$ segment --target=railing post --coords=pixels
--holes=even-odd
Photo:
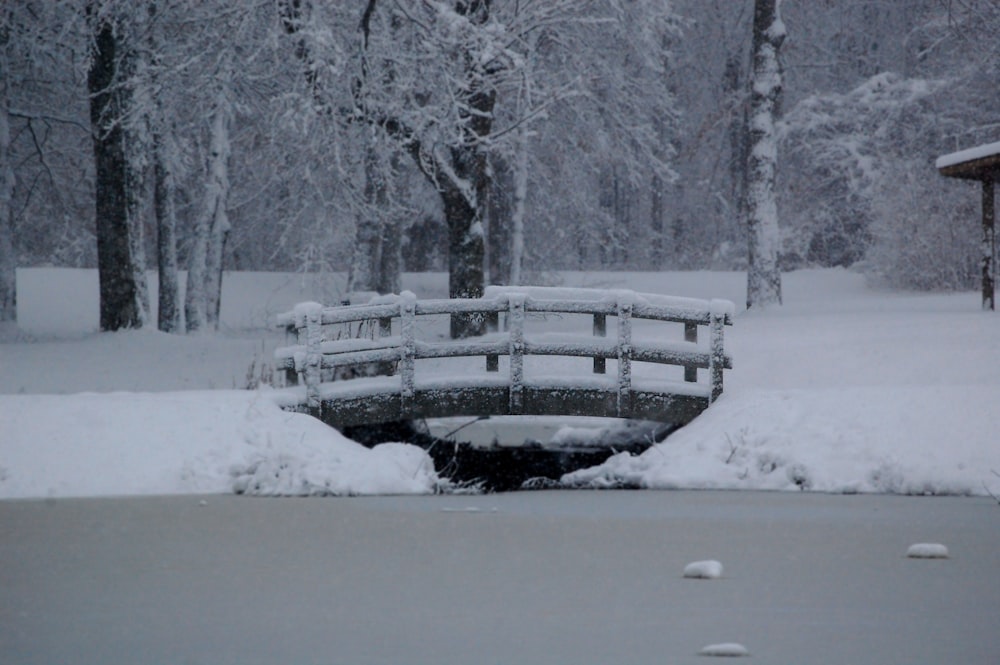
[[[525,296],[521,294],[511,294],[509,302],[509,332],[510,336],[509,349],[510,377],[509,398],[509,415],[519,415],[522,411],[523,405],[522,398],[523,376],[524,333],[525,313]]]
[[[684,327],[684,338],[686,342],[697,343],[698,337],[698,327],[697,323],[689,322],[685,322]],[[684,373],[684,380],[687,382],[697,382],[697,368],[692,366],[685,366]]]
[[[606,314],[593,314],[593,335],[596,337],[606,337]],[[606,374],[606,359],[602,357],[593,357],[593,373],[598,374]]]
[[[631,342],[632,322],[631,317],[633,306],[631,299],[623,303],[620,298],[617,303],[618,333],[617,355],[618,359],[618,417],[626,418],[631,416],[632,407],[631,402]]]
[[[486,314],[486,324],[488,333],[495,333],[499,331],[499,311],[491,311]],[[488,354],[486,357],[486,371],[491,372],[499,372],[499,356],[496,354]]]
[[[723,392],[723,372],[725,363],[724,340],[724,329],[725,319],[724,302],[713,300],[711,304],[710,325],[710,349],[709,370],[711,390],[710,402],[717,400]]]
[[[322,307],[317,304],[308,309],[305,316],[306,330],[306,355],[304,371],[304,380],[306,389],[307,407],[312,415],[320,416],[321,411],[321,400],[319,390],[321,375],[322,353],[321,349],[322,337]]]
[[[415,366],[414,362],[416,350],[414,323],[415,317],[415,298],[412,294],[408,293],[403,295],[400,305],[400,333],[402,343],[400,361],[401,389],[401,419],[408,419],[413,414],[413,398],[415,394]]]

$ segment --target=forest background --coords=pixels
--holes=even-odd
[[[485,254],[477,258],[489,283],[544,283],[555,270],[746,269],[745,201],[753,0],[370,0],[353,3],[300,0],[66,0],[13,0],[0,7],[0,319],[16,318],[15,269],[19,266],[97,267],[102,224],[119,223],[123,269],[141,276],[145,267],[160,266],[160,329],[195,329],[216,325],[222,270],[349,272],[349,290],[397,291],[399,271],[448,270],[450,248],[481,232]],[[932,166],[937,155],[996,140],[1000,126],[1000,4],[993,0],[783,0],[780,10],[788,33],[781,50],[784,76],[776,193],[781,233],[781,268],[852,266],[891,288],[971,289],[979,278],[980,238],[977,186],[943,179]],[[103,214],[99,181],[116,167],[124,219]],[[162,300],[179,267],[187,270],[186,308]],[[120,323],[139,326],[147,316],[140,283],[134,312]],[[455,218],[472,221],[456,236]]]

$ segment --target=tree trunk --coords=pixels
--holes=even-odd
[[[665,258],[664,253],[665,248],[664,237],[664,221],[665,207],[664,202],[665,196],[664,192],[666,185],[665,181],[658,173],[654,173],[651,179],[650,204],[650,228],[651,234],[649,250],[649,258],[652,270],[658,270],[663,268]]]
[[[229,128],[231,109],[227,90],[223,88],[219,93],[212,113],[204,204],[196,225],[195,242],[192,250],[185,301],[185,315],[187,332],[194,332],[210,325],[218,329],[221,302],[222,273],[224,250],[230,227],[226,208],[229,190],[228,167],[230,153]]]
[[[471,206],[462,193],[453,187],[442,193],[449,234],[449,298],[482,298],[485,283],[484,264],[485,245],[482,226],[478,209]],[[453,339],[479,335],[486,331],[483,316],[452,314],[449,333]]]
[[[178,332],[180,325],[180,313],[178,271],[176,248],[176,223],[175,182],[171,164],[163,143],[164,139],[162,135],[154,134],[154,204],[157,233],[158,294],[158,329],[164,332]]]
[[[402,254],[402,221],[395,212],[396,208],[389,204],[386,210],[386,216],[383,221],[383,230],[378,277],[376,289],[379,293],[397,293],[401,292]],[[399,153],[394,150],[389,161],[391,174],[399,173]]]
[[[995,310],[995,268],[994,263],[996,255],[995,210],[995,182],[988,178],[982,181],[982,250],[981,268],[982,290],[982,309],[991,311]]]
[[[158,269],[158,329],[169,334],[180,330],[180,308],[176,239],[176,182],[174,172],[173,139],[174,133],[173,123],[168,120],[158,73],[160,52],[163,46],[155,20],[156,2],[150,2],[148,6],[151,61],[149,75],[153,109],[151,121],[151,149],[153,160],[154,213],[156,225],[157,265]]]
[[[206,259],[208,248],[209,222],[205,214],[200,214],[196,219],[192,246],[189,257],[185,295],[184,310],[185,328],[188,333],[202,330],[207,326],[205,288],[205,279]]]
[[[397,293],[401,290],[402,234],[399,221],[392,217],[392,203],[389,196],[390,176],[398,171],[398,157],[395,153],[389,159],[387,164],[380,158],[375,140],[371,137],[365,159],[365,204],[358,217],[351,262],[348,275],[348,292],[373,291],[380,293]]]
[[[779,8],[780,0],[755,0],[753,31],[753,61],[751,79],[751,101],[749,125],[749,149],[747,165],[747,221],[749,237],[747,307],[781,304],[781,274],[778,262],[780,235],[774,188],[777,157],[775,124],[782,88],[782,75],[779,57],[780,48],[785,36],[785,27],[781,20]]]
[[[487,203],[486,248],[488,271],[488,281],[492,284],[511,284],[512,267],[512,235],[514,219],[514,193],[516,176],[508,160],[501,155],[493,154],[489,158],[490,176],[493,185]]]
[[[518,140],[516,146],[516,158],[514,172],[513,210],[511,215],[509,284],[518,285],[522,283],[522,273],[524,261],[524,232],[529,174],[530,140],[529,126],[523,123],[518,130]],[[520,101],[525,113],[530,112],[533,104],[533,70],[525,65],[522,76]],[[528,38],[530,52],[536,52],[538,35],[533,33]]]
[[[210,218],[205,276],[206,322],[216,330],[219,326],[224,253],[231,225],[228,218],[227,208],[230,185],[228,177],[229,160],[231,152],[229,132],[231,109],[227,91],[224,87],[219,96],[213,116],[209,170],[210,183],[205,212]]]
[[[131,94],[127,86],[123,85],[117,68],[120,61],[128,60],[119,53],[123,46],[121,37],[112,23],[102,20],[96,27],[95,47],[88,75],[88,84],[96,177],[96,221],[100,291],[100,329],[106,331],[141,327],[144,320],[142,299],[144,290],[136,250],[135,234],[139,227],[138,220],[129,218],[138,210],[136,184],[142,180],[137,176],[135,165],[129,163],[126,134],[121,123],[130,103]]]
[[[11,163],[8,90],[9,68],[6,60],[7,30],[3,27],[0,31],[0,321],[16,321],[16,258],[13,239],[13,193],[14,175]]]
[[[365,176],[364,203],[356,223],[355,238],[349,270],[347,288],[348,293],[371,291],[379,291],[378,285],[382,250],[384,211],[388,204],[387,185],[383,166],[380,162],[375,137],[370,134],[366,148],[364,166]]]

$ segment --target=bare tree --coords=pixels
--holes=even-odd
[[[781,275],[779,263],[780,237],[775,191],[775,177],[777,154],[775,119],[778,114],[782,85],[782,72],[779,54],[786,32],[780,16],[780,0],[755,0],[753,34],[748,163],[747,170],[747,223],[749,239],[747,295],[747,308],[781,303]]]

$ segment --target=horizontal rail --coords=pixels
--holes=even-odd
[[[399,303],[403,301],[404,296],[396,296],[396,302],[327,307],[314,303],[302,303],[295,310],[277,316],[279,326],[303,329],[305,312],[310,305],[321,309],[321,325],[327,325],[374,320],[399,316]],[[693,299],[678,299],[685,303],[675,305],[650,303],[640,299],[632,304],[632,318],[706,325],[710,323],[712,306],[721,306],[724,325],[733,325],[733,306],[727,301],[697,301]],[[415,316],[433,315],[481,313],[485,314],[507,312],[511,295],[520,295],[517,291],[501,291],[496,295],[479,299],[439,299],[415,301]],[[616,315],[618,310],[617,302],[601,300],[587,301],[546,300],[528,296],[524,300],[525,312],[544,313]]]
[[[323,356],[322,367],[329,368],[399,360],[401,345],[399,337],[388,337],[375,340],[357,339],[327,342],[323,342],[320,347]],[[415,342],[415,359],[470,357],[492,355],[503,356],[509,353],[510,335],[501,334],[490,340],[436,343]],[[632,347],[631,358],[637,361],[708,369],[710,362],[710,352],[700,351],[694,343],[681,343],[666,345],[635,343]],[[538,341],[526,335],[523,354],[541,356],[591,357],[614,360],[618,354],[618,346],[613,340],[603,341],[593,338],[575,343],[566,341],[554,342]],[[295,362],[297,347],[283,347],[276,351],[278,369],[301,369]],[[726,355],[725,368],[732,369],[732,359]],[[300,352],[298,358],[304,358],[304,353]]]

